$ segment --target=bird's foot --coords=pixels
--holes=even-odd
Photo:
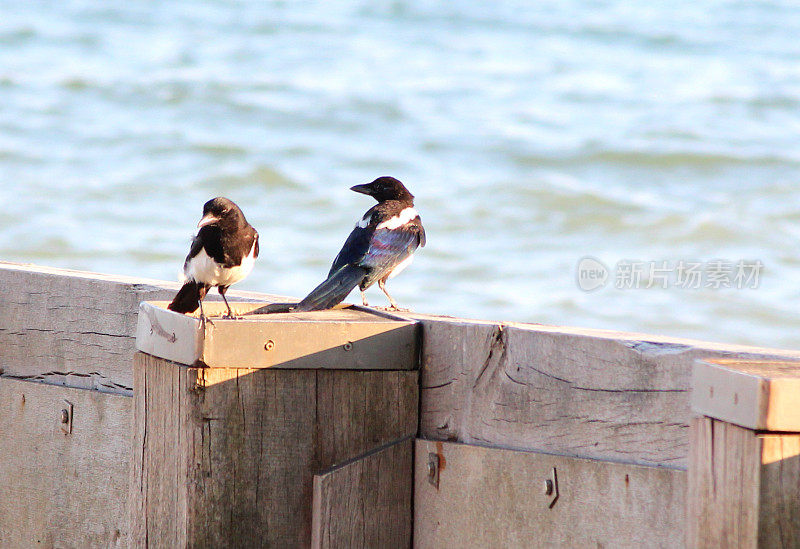
[[[211,324],[209,325],[215,326],[214,322],[208,317],[206,315],[202,314],[201,314],[199,318],[200,318],[201,324],[202,329],[205,330],[206,326],[206,324]]]

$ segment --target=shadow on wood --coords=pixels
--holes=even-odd
[[[208,547],[223,546],[251,547],[306,546],[310,543],[313,474],[417,431],[417,371],[298,370],[203,368],[188,367],[139,353],[135,359],[135,425],[132,476],[134,499],[132,544],[143,547],[148,539],[170,546]]]
[[[322,549],[360,547],[393,549],[411,546],[413,472],[413,439],[408,437],[338,465],[314,477],[313,515],[312,522],[312,549]]]
[[[692,420],[692,450],[689,473],[690,482],[687,500],[687,546],[695,548],[732,547],[800,547],[800,434],[761,433],[722,421],[706,417]]]

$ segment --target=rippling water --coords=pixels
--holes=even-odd
[[[0,0],[0,257],[4,259],[174,280],[205,199],[223,194],[237,201],[262,235],[262,258],[242,289],[301,296],[320,281],[356,219],[372,204],[368,198],[347,191],[348,187],[388,173],[404,180],[416,195],[430,241],[411,267],[388,285],[400,303],[420,311],[486,318],[623,329],[772,346],[800,347],[800,192],[800,10],[794,1],[605,1],[497,2],[253,1],[93,2]],[[587,294],[576,285],[576,263],[589,254],[612,268],[620,261],[759,260],[765,265],[758,289],[614,289],[613,276],[606,288]],[[384,304],[379,290],[372,290],[371,302]]]

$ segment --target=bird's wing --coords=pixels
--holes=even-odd
[[[203,242],[201,238],[199,233],[192,239],[190,250],[186,257],[184,264],[184,273],[191,259],[197,256],[203,248]]]
[[[219,258],[218,262],[228,268],[236,267],[242,264],[242,261],[253,252],[254,258],[258,257],[259,250],[258,241],[258,234],[254,229],[250,228],[250,230],[225,235],[218,250]],[[209,251],[209,246],[206,244],[206,250]]]
[[[394,267],[409,257],[420,245],[424,245],[425,235],[419,217],[397,228],[377,228],[371,236],[368,249],[362,258],[358,260],[357,265],[371,269],[369,277],[371,281],[377,280],[390,273]]]
[[[369,284],[389,273],[397,265],[413,253],[417,247],[425,245],[426,241],[425,232],[418,216],[399,227],[381,227],[378,216],[372,216],[374,208],[369,210],[349,235],[339,254],[337,255],[329,272],[329,277],[345,265],[352,265],[369,269]]]
[[[374,232],[374,227],[364,227],[356,226],[348,237],[339,253],[334,260],[328,275],[329,277],[345,265],[350,264],[356,265],[361,258],[367,253],[369,249],[371,236]]]

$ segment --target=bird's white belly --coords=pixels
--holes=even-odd
[[[399,274],[403,270],[411,264],[413,260],[414,255],[410,255],[396,266],[391,272],[388,276],[389,279],[393,278]]]
[[[255,243],[249,254],[243,258],[241,265],[230,268],[226,268],[214,261],[203,249],[187,263],[184,271],[187,278],[206,284],[214,286],[228,286],[240,281],[246,277],[252,271],[255,260],[254,253]]]

